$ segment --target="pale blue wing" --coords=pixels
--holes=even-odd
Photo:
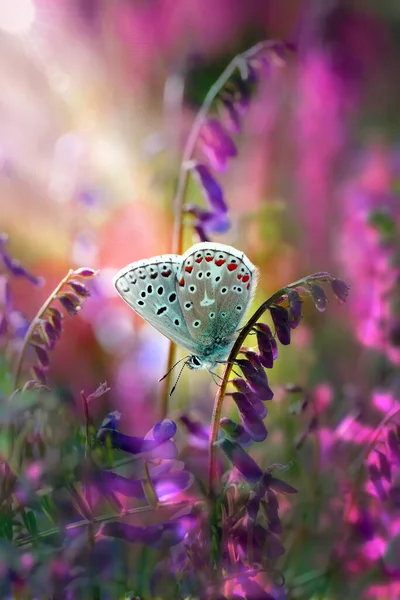
[[[243,253],[230,246],[216,243],[205,242],[194,245],[183,255],[180,269],[177,275],[179,292],[179,300],[189,333],[200,348],[210,346],[220,339],[231,337],[243,321],[256,287],[258,275],[257,269]]]
[[[190,334],[178,298],[179,290],[177,284],[177,274],[181,267],[182,257],[178,255],[169,254],[135,262],[125,267],[117,273],[113,280],[116,289],[126,303],[137,313],[166,337],[195,354],[197,350],[197,346]]]

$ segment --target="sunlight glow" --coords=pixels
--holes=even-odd
[[[28,32],[32,25],[35,18],[35,7],[32,0],[0,0],[0,29],[12,34],[22,34]]]

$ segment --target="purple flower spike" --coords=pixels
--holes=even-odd
[[[257,415],[258,419],[263,419],[267,416],[268,410],[266,406],[263,401],[259,398],[255,392],[251,391],[251,389],[245,384],[248,391],[235,392],[227,395],[231,395],[237,404],[237,400],[242,401],[238,396],[243,396],[246,398],[246,402],[250,404],[254,413]]]
[[[346,302],[350,287],[347,283],[342,280],[336,278],[331,281],[331,287],[333,292],[341,304]]]
[[[95,275],[99,272],[95,270],[90,268],[83,267],[83,268],[76,269],[74,272],[74,275],[84,278],[91,278],[95,276]]]
[[[316,307],[319,312],[324,312],[328,303],[328,299],[322,287],[311,282],[308,286],[314,301]]]
[[[237,155],[237,150],[235,144],[219,121],[215,119],[209,119],[201,129],[200,138],[200,142],[203,153],[206,155],[212,167],[217,171],[226,171],[228,159]]]
[[[5,248],[7,240],[7,236],[3,234],[0,239],[0,256],[7,270],[13,275],[17,277],[22,277],[26,279],[35,285],[41,285],[44,283],[44,279],[40,276],[36,276],[31,273],[24,267],[22,265],[20,261],[11,257]]]
[[[234,392],[232,396],[237,406],[241,416],[243,426],[249,435],[250,435],[255,442],[260,442],[267,438],[267,431],[264,424],[253,405],[249,400],[246,395],[240,392]],[[261,403],[261,406],[266,406]]]
[[[263,477],[263,473],[257,464],[243,449],[239,444],[227,439],[225,439],[218,443],[233,465],[249,483],[257,483]]]
[[[253,440],[241,424],[236,423],[232,420],[226,417],[225,417],[220,420],[220,427],[232,441],[235,441],[242,446],[247,446],[251,444]]]
[[[206,201],[207,201],[213,211],[224,214],[229,210],[223,196],[223,192],[221,187],[214,177],[211,175],[210,171],[206,165],[198,163],[195,166],[193,170],[197,176],[203,189]]]
[[[261,400],[267,401],[273,399],[273,393],[268,384],[268,380],[264,370],[262,369],[256,369],[249,360],[237,359],[236,362],[240,367],[252,391],[256,393]]]
[[[288,312],[284,307],[280,306],[273,306],[269,308],[274,325],[277,336],[282,345],[290,345],[290,335],[289,316]]]

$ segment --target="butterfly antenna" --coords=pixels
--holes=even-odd
[[[185,362],[182,367],[179,373],[175,383],[172,388],[169,394],[170,398],[171,397],[178,383],[184,368],[185,368],[186,364],[186,362]]]
[[[158,381],[160,382],[164,380],[169,374],[178,364],[184,360],[186,361],[189,357],[190,356],[186,356],[176,362],[174,364]]]

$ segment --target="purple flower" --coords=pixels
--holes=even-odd
[[[263,472],[257,464],[243,449],[238,443],[227,439],[223,439],[218,443],[233,465],[249,483],[253,484],[259,482],[263,476]]]
[[[168,418],[159,422],[152,428],[145,437],[131,436],[118,432],[116,428],[120,419],[117,420],[111,416],[110,421],[111,427],[104,426],[104,421],[97,434],[98,439],[102,442],[106,442],[111,443],[112,447],[133,454],[140,454],[150,452],[162,458],[175,458],[177,455],[177,449],[174,443],[171,439],[176,433],[176,424]]]
[[[44,281],[43,277],[36,276],[31,273],[24,267],[22,265],[19,260],[13,259],[7,251],[5,247],[8,241],[8,236],[5,234],[0,234],[0,256],[6,269],[13,275],[17,277],[22,277],[26,279],[35,285],[42,285]]]
[[[226,213],[207,211],[195,205],[190,204],[185,206],[185,212],[192,215],[196,218],[195,227],[201,227],[206,233],[206,231],[222,233],[228,230],[231,225]],[[206,236],[205,232],[202,237]],[[201,241],[208,241],[207,239]]]
[[[229,418],[225,417],[220,420],[220,427],[229,438],[233,441],[235,441],[242,446],[248,446],[253,442],[252,438],[242,425],[235,422]]]
[[[270,311],[271,315],[275,328],[276,334],[280,342],[284,345],[290,345],[290,333],[289,316],[288,312],[284,307],[275,305],[270,307]]]
[[[261,400],[271,400],[273,397],[273,393],[268,384],[268,379],[263,368],[256,368],[249,360],[237,359],[236,362],[240,367],[246,380],[252,391],[256,393]]]
[[[336,278],[331,281],[331,287],[338,300],[342,303],[346,302],[350,287],[347,283],[342,280]]]
[[[213,212],[218,214],[220,213],[224,214],[229,210],[224,199],[222,188],[213,176],[207,166],[203,164],[197,163],[192,170],[197,177],[201,185],[205,198]]]
[[[263,441],[267,436],[267,430],[255,407],[250,401],[246,395],[240,392],[235,392],[231,394],[237,406],[242,419],[242,423],[244,428],[254,441],[259,442]],[[262,408],[266,406],[261,403]]]
[[[316,307],[318,311],[323,312],[325,311],[328,301],[327,297],[322,287],[314,283],[309,283],[308,286],[310,291]]]
[[[222,125],[217,119],[210,118],[206,121],[201,130],[199,141],[202,150],[208,159],[212,167],[217,171],[226,171],[228,159],[237,155],[237,150],[235,144]]]

